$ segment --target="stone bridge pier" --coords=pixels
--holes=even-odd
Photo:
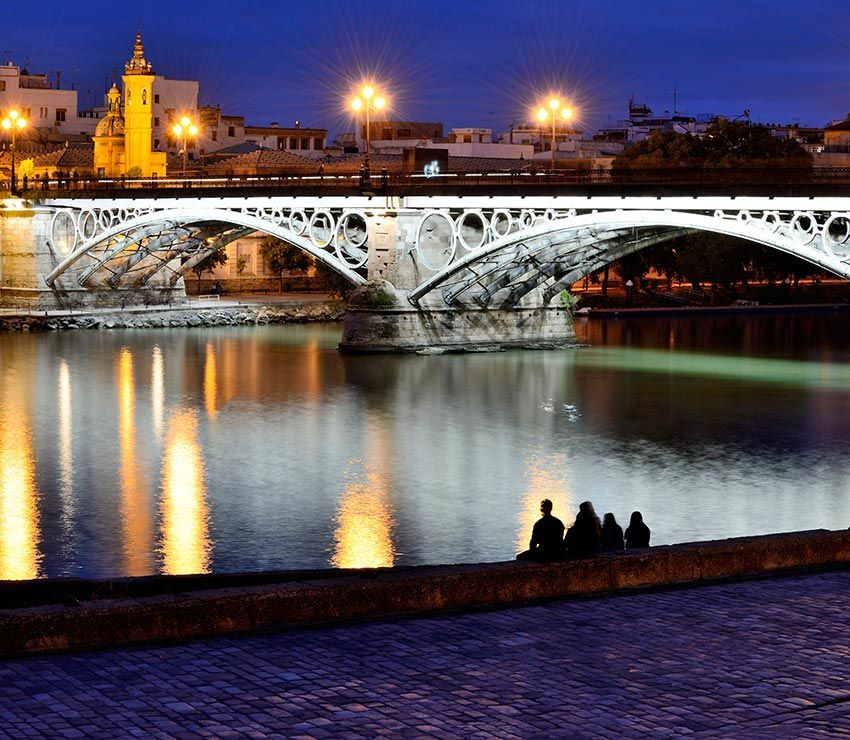
[[[374,217],[369,224],[368,253],[368,282],[354,290],[347,307],[340,349],[349,352],[466,351],[488,351],[511,348],[549,349],[566,346],[575,342],[572,318],[558,295],[547,298],[540,289],[531,290],[511,305],[457,300],[448,305],[439,289],[414,298],[414,291],[441,271],[471,239],[483,241],[484,215],[459,229],[456,222],[437,211],[424,216],[421,210],[397,210]]]

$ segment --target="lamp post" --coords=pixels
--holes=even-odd
[[[555,169],[556,123],[559,118],[565,121],[572,117],[572,109],[562,105],[558,98],[552,97],[548,102],[548,107],[540,107],[537,113],[537,118],[541,123],[551,119],[551,169]]]
[[[367,173],[370,169],[370,146],[371,142],[370,117],[372,109],[377,111],[383,109],[386,104],[386,100],[382,95],[377,95],[373,85],[365,85],[361,90],[359,96],[355,96],[351,102],[351,107],[357,114],[363,109],[365,116],[366,149],[364,161],[364,166]]]
[[[16,174],[15,170],[16,142],[16,135],[17,131],[26,128],[27,122],[20,114],[18,110],[13,109],[5,116],[0,124],[10,135],[11,165],[11,193],[14,194],[16,190]]]
[[[177,124],[173,126],[172,131],[175,137],[182,137],[183,146],[182,151],[183,156],[182,175],[185,179],[187,166],[187,159],[188,139],[196,137],[198,133],[198,127],[193,123],[189,117],[184,115]]]

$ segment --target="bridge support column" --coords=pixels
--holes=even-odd
[[[421,216],[418,212],[395,211],[370,221],[368,265],[369,283],[354,290],[346,312],[340,350],[352,352],[491,351],[510,348],[552,349],[575,344],[575,334],[569,313],[561,305],[545,305],[538,291],[533,291],[519,305],[509,308],[489,308],[472,305],[448,306],[438,299],[416,305],[408,299],[409,292],[433,274],[416,259],[415,245]]]
[[[349,301],[344,320],[343,336],[339,346],[342,351],[370,353],[494,351],[513,348],[538,349],[556,349],[575,344],[575,334],[569,313],[561,306],[523,305],[510,308],[442,307],[418,308],[410,303],[405,292],[396,290],[388,281],[374,280],[356,290]]]

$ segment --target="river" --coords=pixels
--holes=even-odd
[[[577,332],[593,346],[565,351],[428,356],[341,356],[336,350],[339,325],[0,334],[0,580],[66,575],[90,577],[314,567],[350,567],[505,560],[525,546],[542,497],[554,500],[554,513],[568,523],[582,500],[591,499],[600,515],[611,510],[624,527],[632,510],[642,510],[655,544],[850,525],[850,336],[847,313],[578,321]]]

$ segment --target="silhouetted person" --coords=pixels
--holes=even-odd
[[[540,509],[543,515],[534,525],[528,550],[517,555],[517,560],[524,560],[547,561],[560,560],[564,558],[564,526],[562,522],[551,514],[553,504],[548,498],[541,501]]]
[[[630,522],[625,532],[625,545],[627,549],[642,548],[649,547],[650,537],[650,530],[643,521],[642,515],[638,510],[631,514]]]
[[[616,521],[613,513],[606,513],[603,518],[601,537],[601,550],[607,552],[622,552],[624,549],[624,536],[622,528]]]
[[[574,523],[567,532],[565,542],[568,558],[585,558],[594,556],[598,551],[600,546],[601,524],[591,502],[586,501],[581,504]]]

